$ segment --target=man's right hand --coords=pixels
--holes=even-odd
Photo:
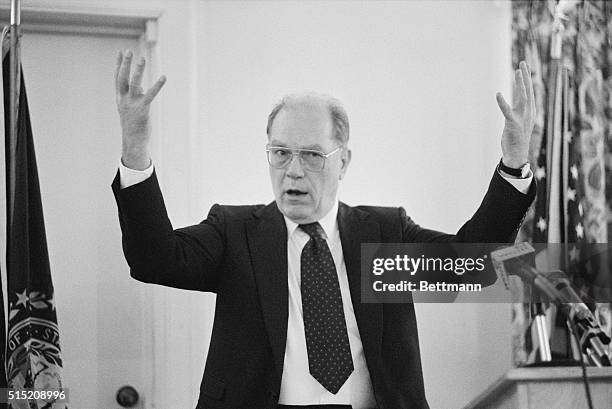
[[[117,59],[117,65],[115,74],[116,100],[122,131],[122,161],[125,166],[132,169],[143,170],[150,166],[150,132],[149,109],[151,103],[166,81],[166,77],[162,75],[148,91],[144,93],[141,84],[145,66],[145,59],[141,58],[137,65],[131,78],[130,73],[133,54],[130,50],[124,54],[120,52]]]

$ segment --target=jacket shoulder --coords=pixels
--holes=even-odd
[[[212,216],[217,218],[221,218],[228,222],[233,221],[246,221],[255,218],[257,213],[261,212],[266,206],[265,204],[245,205],[228,205],[214,204],[209,211],[209,218]]]
[[[350,208],[349,212],[358,215],[359,219],[365,221],[374,222],[379,225],[380,233],[380,242],[402,242],[403,235],[403,231],[406,225],[406,218],[405,213],[401,207],[369,206],[358,206]]]
[[[397,221],[405,213],[401,207],[374,206],[369,206],[362,205],[353,207],[357,212],[361,213],[365,216],[373,219],[379,222],[390,222]]]

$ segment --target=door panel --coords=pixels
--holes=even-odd
[[[113,37],[40,34],[27,33],[22,36],[22,60],[31,114],[41,187],[64,363],[63,381],[70,393],[69,406],[73,408],[116,408],[115,394],[120,386],[130,384],[142,393],[146,386],[142,376],[143,314],[141,285],[129,277],[129,271],[122,254],[116,206],[109,186],[116,172],[120,154],[120,129],[115,106],[113,77],[117,51],[127,49],[138,50],[137,39]]]

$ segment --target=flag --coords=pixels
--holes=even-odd
[[[3,40],[3,87],[5,130],[5,144],[7,233],[6,238],[6,263],[8,314],[5,360],[8,388],[16,390],[32,389],[45,391],[62,389],[61,371],[62,363],[53,287],[51,277],[42,205],[29,111],[23,75],[19,67],[21,81],[18,87],[17,130],[15,139],[11,141],[10,122],[10,55],[4,52],[9,43]],[[66,404],[55,395],[42,399],[10,401],[9,408],[20,409],[66,409]]]
[[[573,274],[579,267],[580,253],[586,243],[584,236],[582,203],[580,199],[583,195],[579,181],[580,157],[569,119],[569,112],[571,103],[570,72],[557,57],[550,61],[548,85],[547,115],[544,134],[542,139],[534,175],[537,181],[537,195],[533,223],[533,242],[542,243],[549,243],[547,258],[549,270],[560,269],[569,273],[572,279],[578,278]],[[562,359],[572,356],[570,343],[562,315],[557,314],[556,309],[552,305],[547,312],[548,318],[554,321],[550,339],[553,358]]]
[[[605,198],[601,181],[603,167],[603,139],[586,147],[589,134],[595,133],[598,129],[585,129],[587,110],[579,109],[580,114],[576,114],[576,105],[583,102],[588,93],[576,91],[577,73],[564,65],[561,59],[553,58],[550,63],[546,130],[541,145],[534,174],[538,182],[538,189],[533,224],[533,242],[552,243],[548,250],[548,270],[560,269],[568,275],[573,285],[585,300],[596,296],[594,284],[597,275],[607,275],[607,252],[592,243],[602,243],[606,242],[605,231],[598,228],[602,223],[596,222],[603,212],[595,210],[605,208]],[[571,338],[563,314],[556,314],[551,336],[551,347],[553,354],[560,358],[578,359],[576,346]],[[585,176],[591,180],[585,181]]]

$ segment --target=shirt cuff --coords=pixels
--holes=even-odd
[[[517,178],[510,175],[498,169],[499,174],[520,192],[524,194],[528,193],[533,177],[533,173],[530,169],[529,174],[526,178]]]
[[[120,184],[120,188],[123,189],[142,182],[149,178],[153,173],[154,167],[152,161],[149,167],[143,170],[137,170],[126,167],[120,160],[119,168]]]

